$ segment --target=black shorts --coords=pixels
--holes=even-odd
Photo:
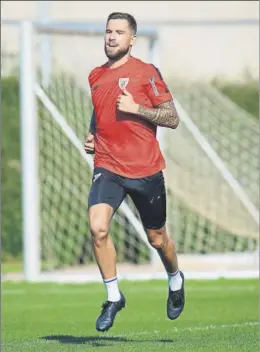
[[[127,195],[129,195],[133,201],[140,215],[144,227],[148,229],[160,229],[165,225],[166,219],[166,196],[164,178],[162,171],[161,171],[149,177],[134,179],[127,178],[113,173],[103,168],[95,168],[93,175],[92,184],[89,195],[88,206],[89,208],[94,205],[102,203],[105,203],[109,205],[116,211]]]

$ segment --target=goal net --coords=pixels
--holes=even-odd
[[[88,82],[88,74],[96,66],[103,64],[106,58],[103,53],[103,29],[98,26],[76,26],[71,28],[56,24],[32,28],[28,22],[22,26],[22,42],[21,55],[22,113],[24,117],[23,142],[25,267],[26,277],[32,280],[100,280],[92,250],[87,211],[88,195],[92,179],[93,161],[91,156],[85,154],[83,146],[87,135],[92,111]],[[225,274],[225,270],[250,269],[255,268],[257,257],[253,256],[258,246],[258,182],[257,160],[259,135],[254,120],[211,88],[192,89],[171,83],[170,77],[165,77],[173,93],[182,122],[176,131],[160,130],[160,142],[166,161],[168,232],[175,239],[182,269],[202,276],[206,265],[209,277],[213,272]],[[139,278],[164,277],[165,275],[157,254],[149,245],[138,214],[131,201],[128,197],[113,218],[110,231],[116,247],[119,276],[127,278]],[[145,61],[155,62],[156,32],[151,29],[141,29],[133,54]],[[28,150],[28,139],[35,143],[35,151]],[[28,115],[34,123],[28,126]]]

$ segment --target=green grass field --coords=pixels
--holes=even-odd
[[[2,352],[99,351],[160,351],[197,352],[201,351],[214,352],[234,351],[239,352],[251,352],[259,350],[258,339],[259,326],[258,319],[258,280],[227,280],[204,281],[186,280],[186,307],[180,318],[175,321],[167,320],[166,313],[167,283],[165,281],[131,282],[121,281],[120,287],[127,299],[127,307],[119,313],[112,329],[105,333],[98,333],[95,329],[95,322],[105,296],[103,284],[34,284],[2,282]]]

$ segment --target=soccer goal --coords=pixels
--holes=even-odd
[[[20,71],[21,93],[21,132],[23,195],[24,279],[31,281],[101,281],[92,250],[87,211],[88,194],[92,179],[93,157],[86,154],[83,147],[87,134],[92,110],[88,84],[88,74],[93,67],[104,63],[103,46],[103,37],[104,30],[102,26],[75,24],[66,25],[58,23],[38,24],[24,21],[21,25],[21,50]],[[257,165],[251,153],[257,146],[257,135],[250,134],[250,130],[244,129],[243,136],[236,144],[242,146],[244,142],[249,144],[241,155],[236,154],[236,165],[231,167],[216,147],[213,140],[201,127],[193,114],[193,109],[183,97],[183,90],[176,88],[175,102],[182,120],[177,131],[159,130],[158,137],[168,166],[165,172],[168,199],[167,208],[169,233],[175,238],[182,268],[192,277],[213,277],[242,275],[246,276],[255,275],[258,257],[256,253],[258,246],[258,204],[255,195],[259,190],[255,182]],[[166,277],[157,253],[150,247],[138,215],[130,199],[126,199],[113,219],[110,232],[114,240],[117,253],[119,277],[129,279],[145,279]],[[153,28],[140,28],[138,39],[133,54],[144,60],[158,64],[157,52],[158,34]],[[225,144],[228,150],[232,148],[235,131],[227,122],[220,127],[225,131],[220,142]],[[242,184],[238,176],[244,160],[251,160],[249,169],[243,171]],[[214,115],[216,106],[208,106],[208,110]],[[245,187],[246,182],[253,182],[250,187]],[[194,113],[200,114],[198,106]]]

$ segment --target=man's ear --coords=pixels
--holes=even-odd
[[[131,46],[133,46],[136,40],[136,35],[132,35],[131,44]]]

